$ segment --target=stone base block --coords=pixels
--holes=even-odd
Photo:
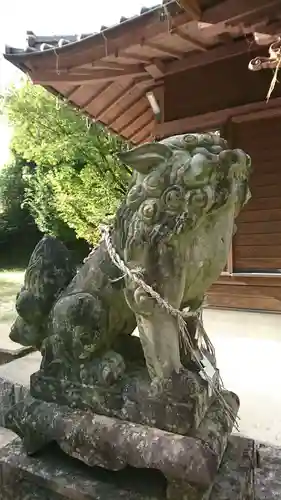
[[[28,457],[18,438],[0,451],[0,482],[1,500],[61,500],[65,499],[78,500],[163,500],[167,499],[166,489],[167,485],[164,476],[156,471],[137,469],[129,467],[119,472],[110,472],[97,467],[91,468],[80,462],[64,454],[56,445],[52,445],[36,456]],[[253,467],[255,454],[253,441],[238,437],[231,437],[213,486],[201,499],[214,500],[254,500]],[[186,491],[186,494],[177,495],[177,500],[192,500],[199,497],[190,496],[190,492]],[[173,493],[168,487],[168,496]]]
[[[136,368],[133,364],[133,369],[129,369],[117,382],[109,384],[82,384],[66,379],[61,380],[52,376],[48,376],[42,371],[32,374],[30,381],[30,388],[31,394],[34,398],[86,411],[90,411],[112,417],[154,427],[171,432],[185,435],[198,428],[206,413],[211,403],[212,399],[208,385],[199,375],[188,370],[183,370],[178,374],[174,373],[172,377],[165,381],[165,385],[155,382],[151,383],[147,370],[141,367]]]
[[[24,447],[29,454],[34,454],[53,442],[57,443],[64,452],[92,467],[97,466],[110,470],[116,471],[124,469],[128,466],[138,468],[158,470],[165,476],[169,484],[188,482],[196,487],[201,492],[210,489],[218,470],[233,424],[233,420],[225,415],[220,398],[214,401],[202,422],[194,435],[188,436],[172,433],[124,420],[74,409],[64,406],[37,400],[30,396],[9,410],[5,416],[5,425],[23,439]],[[237,414],[239,403],[236,395],[226,391],[223,396],[233,414]],[[185,483],[182,490],[186,489]],[[169,497],[174,500],[173,495]]]
[[[277,447],[266,443],[262,443],[258,446],[259,454],[259,459],[258,468],[256,471],[255,476],[257,488],[257,500],[266,500],[281,499],[281,447]]]

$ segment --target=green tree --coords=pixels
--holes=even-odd
[[[23,174],[23,169],[28,168],[23,160],[16,156],[11,158],[11,161],[0,170],[0,267],[15,266],[25,266],[28,260],[30,253],[40,237],[40,234],[28,209],[24,207],[25,191],[26,185]]]
[[[117,153],[128,147],[120,138],[111,134],[98,123],[91,123],[78,111],[73,109],[65,102],[50,94],[42,88],[27,82],[19,88],[12,87],[2,100],[3,108],[13,128],[12,149],[21,157],[35,165],[34,169],[28,169],[25,174],[26,189],[25,194],[25,204],[30,210],[40,230],[60,237],[63,230],[62,224],[75,231],[77,237],[84,238],[91,243],[95,242],[98,236],[98,226],[115,212],[117,206],[126,192],[131,173],[129,169],[120,164]]]
[[[24,198],[25,194],[25,182],[23,176],[23,168],[25,164],[20,158],[14,157],[9,164],[5,165],[0,171],[0,222],[1,228],[9,232],[12,231],[17,231],[19,228],[24,227],[28,224],[34,224],[28,210],[23,209]]]

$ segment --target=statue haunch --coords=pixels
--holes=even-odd
[[[130,189],[116,216],[111,233],[112,246],[128,268],[142,270],[142,279],[172,307],[198,312],[206,292],[213,282],[217,280],[226,263],[233,233],[234,220],[249,198],[248,182],[251,169],[250,157],[239,149],[229,150],[226,142],[215,134],[190,134],[167,138],[157,143],[148,143],[122,154],[121,160],[132,168],[134,172]],[[139,286],[122,274],[112,261],[103,240],[75,276],[66,248],[54,238],[45,237],[36,247],[26,271],[25,285],[17,297],[17,308],[19,315],[11,332],[12,339],[25,345],[35,345],[43,354],[42,369],[46,374],[89,384],[113,384],[126,370],[126,366],[136,357],[143,358],[143,352],[150,377],[164,379],[192,360],[181,351],[177,321]],[[196,348],[197,315],[187,320],[187,326]],[[137,324],[142,350],[136,337],[130,337]]]

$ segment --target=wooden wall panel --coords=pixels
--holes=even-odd
[[[235,285],[232,280],[229,284],[217,282],[213,285],[207,296],[206,300],[207,306],[234,309],[246,309],[260,311],[281,312],[281,278],[275,280],[279,282],[279,286],[272,286],[270,287],[253,283],[247,283],[247,285]],[[265,277],[263,281],[267,281]]]
[[[234,272],[280,272],[281,268],[281,169],[281,117],[275,117],[252,122],[234,123],[232,127],[232,146],[242,148],[252,156],[253,166],[253,172],[250,185],[252,197],[237,219],[237,232],[233,241],[233,266]],[[265,150],[267,162],[264,162]]]
[[[240,147],[252,156],[253,170],[250,186],[252,194],[252,198],[242,211],[236,221],[237,231],[232,243],[233,276],[223,276],[212,286],[207,295],[207,302],[212,307],[217,307],[281,312],[281,118],[274,117],[257,121],[234,123],[227,128],[228,138],[231,147]],[[247,275],[243,277],[236,273],[243,273]],[[253,273],[263,273],[259,277]]]
[[[254,57],[264,55],[268,57],[267,47],[260,47],[255,51],[251,50],[247,53],[195,68],[176,74],[167,76],[164,80],[164,96],[165,122],[215,111],[255,102],[264,101],[272,79],[272,72],[266,70],[257,72],[249,71],[248,66],[249,61]],[[281,96],[281,85],[277,84],[272,94],[272,98]]]
[[[239,309],[260,310],[276,312],[281,312],[281,277],[275,276],[246,276],[248,277],[235,276],[227,277],[223,276],[217,283],[212,286],[206,298],[207,305],[212,307],[231,308]]]

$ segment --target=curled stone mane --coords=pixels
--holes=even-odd
[[[227,142],[214,132],[207,134],[190,134],[172,137],[156,143],[145,144],[121,155],[121,159],[128,164],[135,170],[133,180],[125,201],[120,208],[117,216],[116,229],[121,229],[122,241],[118,242],[119,251],[123,253],[126,247],[128,253],[130,247],[144,243],[154,245],[161,241],[186,230],[191,231],[197,227],[201,220],[215,209],[222,207],[228,202],[231,189],[231,180],[228,174],[230,166],[241,165],[242,169],[249,158],[242,150],[229,150]],[[248,190],[246,181],[244,189]],[[241,176],[241,183],[245,180]],[[245,200],[249,194],[245,193]]]

